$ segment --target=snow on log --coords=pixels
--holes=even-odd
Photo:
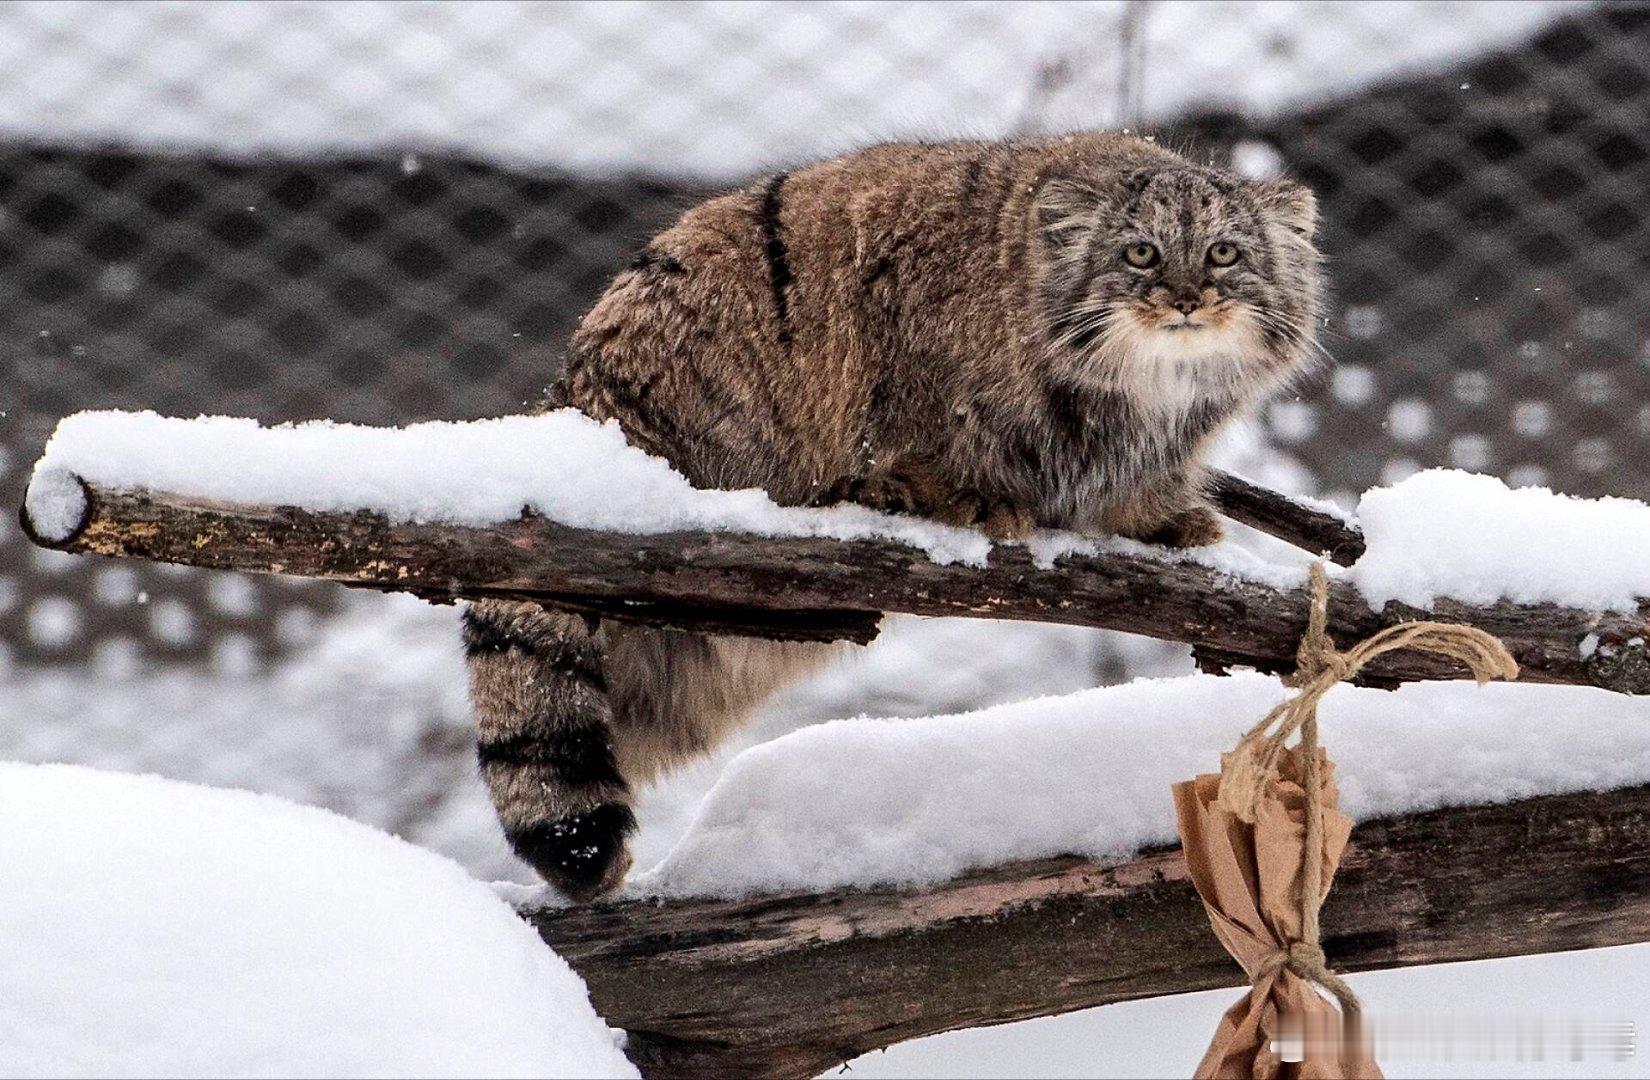
[[[710,527],[766,535],[894,538],[922,549],[938,561],[979,561],[991,545],[980,533],[848,506],[805,508],[777,506],[761,490],[717,491],[695,489],[666,463],[629,446],[615,423],[599,423],[571,408],[538,415],[465,422],[430,422],[401,427],[374,427],[321,421],[267,427],[249,419],[228,417],[170,418],[150,412],[89,411],[61,420],[34,474],[27,500],[27,514],[41,537],[60,538],[70,533],[84,509],[75,477],[109,490],[149,489],[252,504],[301,506],[314,510],[375,509],[396,521],[481,524],[515,517],[523,507],[565,524],[634,534]],[[1209,493],[1231,517],[1316,554],[1325,553],[1346,564],[1363,548],[1358,528],[1329,504],[1292,500],[1237,477],[1215,473]]]
[[[509,596],[606,617],[702,630],[804,640],[870,640],[881,612],[1034,620],[1110,628],[1190,643],[1203,666],[1289,670],[1304,622],[1304,560],[1271,562],[1232,542],[1182,553],[1130,542],[1045,531],[1023,545],[993,544],[979,532],[855,507],[778,507],[762,490],[697,490],[663,461],[626,444],[617,426],[560,409],[543,415],[383,429],[321,422],[270,427],[235,418],[170,419],[150,413],[86,412],[62,420],[34,471],[21,516],[35,541],[66,550],[326,579],[438,600]],[[1509,490],[1495,478],[1436,470],[1366,494],[1359,509],[1362,533],[1324,505],[1301,505],[1232,477],[1215,477],[1214,492],[1238,517],[1345,560],[1368,548],[1332,585],[1331,627],[1342,647],[1392,623],[1424,617],[1474,624],[1503,639],[1530,679],[1650,693],[1643,598],[1650,594],[1650,505],[1619,499],[1579,500],[1536,489]],[[1450,662],[1400,653],[1369,670],[1372,682],[1458,677]]]
[[[1111,861],[1054,858],[995,867],[920,890],[850,890],[729,900],[646,900],[525,912],[544,938],[586,981],[594,1004],[608,1022],[629,1030],[627,1052],[647,1076],[811,1076],[866,1051],[918,1036],[1172,993],[1241,985],[1242,973],[1212,935],[1177,848]],[[1335,970],[1346,972],[1627,944],[1650,940],[1650,786],[1608,792],[1545,796],[1494,806],[1456,808],[1371,821],[1357,827],[1323,911],[1326,951]]]
[[[1176,813],[1167,793],[1175,782],[1213,770],[1245,729],[1292,693],[1275,678],[1252,672],[1146,679],[949,715],[846,719],[810,725],[746,749],[727,763],[668,855],[625,885],[626,897],[676,899],[934,885],[984,867],[1064,855],[1114,859],[1178,841]],[[1390,691],[1342,684],[1329,691],[1320,707],[1324,743],[1333,747],[1341,809],[1356,822],[1527,797],[1650,785],[1650,700],[1588,688],[1460,681],[1412,683]]]
[[[1118,541],[1045,561],[1035,547],[998,545],[977,565],[935,562],[921,549],[880,537],[772,536],[704,529],[634,534],[571,526],[538,516],[487,524],[397,523],[382,513],[227,503],[157,491],[101,489],[81,480],[81,512],[69,531],[47,542],[25,506],[24,524],[38,543],[68,551],[330,580],[357,587],[410,592],[437,602],[507,596],[621,620],[797,640],[871,640],[881,612],[1028,620],[1108,628],[1189,643],[1205,668],[1248,666],[1267,672],[1290,671],[1305,619],[1300,567],[1242,562],[1226,549],[1186,556]],[[1439,597],[1428,610],[1395,601],[1377,611],[1344,575],[1331,583],[1330,632],[1343,648],[1393,623],[1424,617],[1477,625],[1505,641],[1529,681],[1596,686],[1627,693],[1650,693],[1645,609],[1603,610],[1501,600],[1483,606]],[[1365,678],[1375,684],[1462,676],[1452,662],[1403,652],[1377,661]]]
[[[666,859],[628,884],[620,902],[582,911],[533,910],[532,917],[632,1030],[630,1051],[651,1075],[808,1075],[877,1045],[942,1030],[1238,981],[1236,969],[1210,938],[1177,853],[1169,784],[1211,768],[1241,729],[1289,692],[1272,678],[1241,674],[1144,680],[943,717],[844,720],[808,727],[746,750],[728,764]],[[1334,746],[1343,808],[1363,825],[1330,901],[1331,952],[1359,968],[1608,944],[1650,937],[1631,923],[1650,903],[1650,700],[1576,687],[1422,682],[1390,692],[1340,685],[1323,700],[1325,739]],[[1519,940],[1525,920],[1542,928],[1532,941]]]

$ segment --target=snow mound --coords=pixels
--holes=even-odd
[[[327,812],[257,795],[67,766],[0,763],[0,997],[0,1076],[636,1076],[589,1003],[583,983],[502,901],[447,860]]]
[[[1650,596],[1650,505],[1624,498],[1579,499],[1540,488],[1510,489],[1498,478],[1452,470],[1427,470],[1389,487],[1365,493],[1357,511],[1369,548],[1351,573],[1362,594],[1377,608],[1392,600],[1429,609],[1436,597],[1449,597],[1469,603],[1489,604],[1501,599],[1530,604],[1544,602],[1598,610],[1636,610],[1641,598]]]
[[[634,895],[738,895],[847,886],[910,885],[946,880],[972,867],[1058,855],[1118,856],[1176,839],[1170,784],[1219,767],[1220,754],[1287,692],[1276,679],[1252,673],[1150,680],[956,715],[904,720],[856,718],[808,728],[746,751],[730,763],[680,842],[660,864],[628,887]],[[1326,742],[1338,764],[1343,808],[1356,819],[1650,782],[1650,701],[1588,688],[1431,682],[1385,691],[1339,685],[1320,709]]]

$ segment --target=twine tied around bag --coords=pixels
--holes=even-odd
[[[1241,820],[1252,824],[1266,784],[1275,774],[1287,740],[1299,731],[1305,802],[1305,837],[1300,882],[1301,936],[1259,964],[1251,979],[1257,984],[1283,967],[1334,995],[1349,1025],[1356,1027],[1359,1006],[1355,993],[1328,967],[1320,942],[1319,910],[1323,900],[1323,800],[1317,717],[1317,704],[1337,683],[1355,677],[1366,664],[1386,653],[1402,649],[1425,651],[1460,662],[1481,685],[1493,678],[1516,679],[1519,666],[1499,639],[1476,627],[1429,621],[1403,623],[1388,627],[1343,653],[1338,651],[1326,632],[1328,583],[1322,563],[1310,566],[1308,627],[1297,648],[1297,671],[1284,682],[1298,692],[1268,712],[1223,758],[1218,791],[1219,807]]]

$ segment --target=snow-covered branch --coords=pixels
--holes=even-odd
[[[49,531],[24,508],[25,528],[41,542],[67,551],[332,580],[354,587],[410,592],[438,602],[485,597],[512,597],[622,620],[799,640],[871,640],[881,612],[1026,620],[1109,628],[1190,644],[1204,667],[1251,666],[1263,671],[1291,671],[1306,612],[1295,569],[1281,566],[1265,575],[1238,576],[1216,558],[1206,562],[1131,545],[1103,546],[1045,561],[1034,548],[997,545],[979,565],[938,561],[908,544],[874,535],[850,539],[698,529],[637,533],[571,526],[534,515],[489,525],[400,522],[373,511],[344,512],[230,503],[157,491],[107,489],[81,481],[77,512]],[[1377,610],[1352,582],[1338,579],[1331,585],[1330,630],[1343,647],[1394,623],[1422,617],[1476,625],[1505,641],[1529,681],[1595,686],[1632,694],[1650,693],[1644,608],[1599,610],[1548,603],[1468,603],[1439,596],[1428,611],[1394,601]],[[1404,652],[1380,660],[1366,675],[1372,684],[1462,677],[1451,661]]]
[[[663,1076],[812,1075],[863,1052],[922,1035],[1153,996],[1241,984],[1242,974],[1212,934],[1177,848],[1108,863],[1064,858],[1005,865],[916,891],[854,890],[736,900],[651,900],[526,912],[541,934],[585,979],[599,1013],[630,1032],[628,1052],[646,1074]],[[1337,971],[1354,971],[1615,945],[1650,940],[1650,787],[1547,796],[1499,805],[1449,809],[1367,822],[1356,829],[1324,911],[1327,952]]]

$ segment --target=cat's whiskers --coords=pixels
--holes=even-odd
[[[1102,335],[1106,333],[1116,313],[1113,303],[1096,299],[1073,307],[1065,319],[1065,328],[1050,344],[1057,350],[1067,350],[1087,337],[1097,340]],[[1075,316],[1087,316],[1081,319],[1074,319]]]

